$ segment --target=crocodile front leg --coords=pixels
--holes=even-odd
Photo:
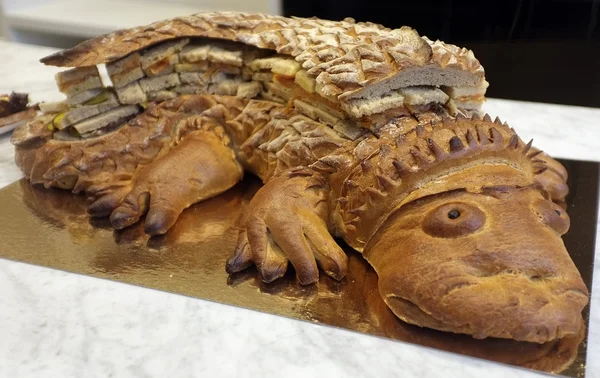
[[[285,274],[289,260],[294,266],[299,283],[306,285],[318,281],[318,266],[329,276],[339,280],[345,276],[347,268],[347,256],[333,239],[328,229],[329,209],[329,189],[327,180],[317,173],[307,168],[297,168],[286,172],[273,178],[258,191],[251,201],[242,219],[237,248],[227,263],[226,269],[228,273],[238,272],[255,263],[263,281],[271,282]]]
[[[105,216],[109,214],[111,222],[116,229],[122,229],[136,223],[146,213],[145,232],[150,235],[164,234],[174,223],[183,210],[193,204],[226,191],[240,181],[243,175],[243,169],[236,159],[234,151],[228,147],[226,135],[213,131],[198,130],[190,133],[177,145],[164,155],[147,165],[138,168],[129,184],[98,199],[90,207],[90,213],[94,216]]]

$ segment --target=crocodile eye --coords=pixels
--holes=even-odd
[[[537,214],[541,221],[560,235],[564,235],[568,230],[570,226],[570,219],[566,211],[551,201],[544,199],[538,199],[533,205],[533,211]]]
[[[451,219],[458,219],[456,218],[460,217],[460,211],[455,209],[448,211],[448,218]]]
[[[423,222],[423,230],[428,234],[435,237],[450,238],[465,236],[475,232],[481,228],[485,223],[486,218],[484,213],[477,207],[465,203],[457,202],[455,203],[448,203],[440,206],[427,214]]]

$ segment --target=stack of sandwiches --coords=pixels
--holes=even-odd
[[[216,38],[206,38],[207,32],[196,30],[187,37],[172,38],[164,35],[151,38],[139,49],[122,48],[108,60],[79,66],[56,75],[59,88],[68,98],[62,102],[41,105],[42,112],[55,115],[51,127],[57,139],[84,138],[101,135],[114,129],[139,113],[150,103],[169,100],[182,95],[203,93],[253,98],[288,104],[304,115],[328,125],[346,137],[354,140],[369,130],[376,132],[391,119],[402,115],[418,113],[434,105],[441,106],[450,114],[477,112],[484,101],[487,85],[483,69],[471,51],[422,37],[409,27],[393,31],[397,36],[393,41],[377,40],[377,36],[386,36],[390,33],[377,25],[355,23],[348,21],[338,22],[286,19],[286,25],[266,18],[264,27],[250,33],[242,28],[234,30],[217,25]],[[105,64],[110,83],[103,84],[97,65]],[[344,51],[344,39],[353,34],[352,51]],[[59,55],[45,58],[45,62],[55,64],[52,60],[62,59]],[[298,27],[290,33],[296,22]]]

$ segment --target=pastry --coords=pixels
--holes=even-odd
[[[263,281],[270,282],[282,276],[291,263],[301,284],[315,283],[321,271],[338,280],[346,275],[347,257],[332,237],[339,237],[365,257],[379,275],[379,289],[386,304],[401,320],[421,326],[471,335],[476,338],[494,337],[541,343],[577,335],[581,328],[581,311],[588,302],[588,292],[560,237],[569,229],[569,218],[562,206],[568,192],[566,171],[559,163],[522,140],[506,123],[479,114],[487,86],[483,69],[471,51],[422,37],[408,27],[392,30],[376,24],[231,13],[207,13],[178,18],[102,36],[42,59],[43,63],[70,68],[57,76],[60,89],[69,97],[62,103],[42,105],[43,115],[14,131],[17,164],[32,183],[71,190],[89,196],[91,217],[109,217],[114,228],[123,229],[143,219],[146,234],[165,234],[186,207],[228,190],[241,180],[245,171],[257,175],[264,183],[241,218],[238,244],[225,269],[234,273],[255,264]],[[99,86],[95,66],[105,63],[113,86]]]

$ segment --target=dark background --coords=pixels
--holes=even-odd
[[[451,0],[388,1],[374,0],[283,0],[284,14],[305,17],[315,16],[321,18],[335,20],[351,17],[358,21],[369,21],[379,23],[391,28],[407,25],[413,27],[422,35],[472,49],[486,70],[486,78],[491,83],[486,96],[522,100],[600,107],[600,28],[598,24],[600,13],[600,0],[502,0],[479,1]]]

